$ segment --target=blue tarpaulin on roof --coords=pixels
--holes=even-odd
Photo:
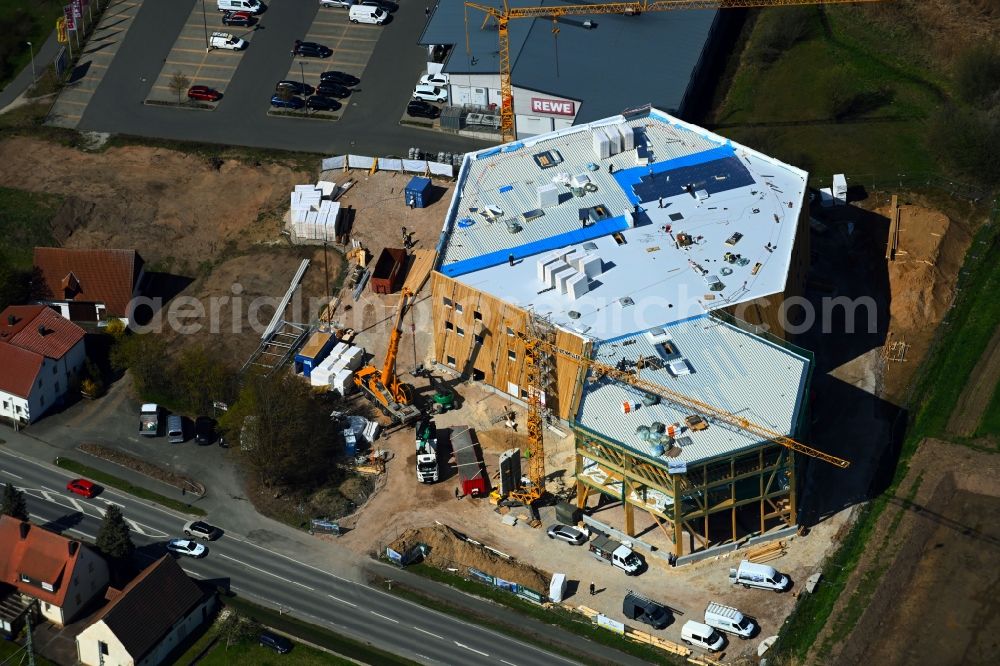
[[[696,180],[709,179],[716,175],[728,175],[724,181],[712,181],[716,192],[753,183],[752,177],[735,156],[735,151],[731,145],[724,145],[709,150],[651,164],[616,171],[613,176],[631,203],[638,204],[656,200],[660,197],[674,196],[684,192],[683,186]],[[707,189],[711,194],[713,189],[706,186],[700,186],[695,189]],[[691,172],[684,170],[694,168]],[[669,182],[665,179],[670,176]],[[714,162],[720,163],[712,166]]]
[[[439,272],[450,277],[455,277],[498,265],[509,261],[512,255],[515,261],[551,250],[580,243],[628,229],[629,225],[625,215],[598,221],[584,228],[578,229],[519,246],[490,253],[442,266]]]

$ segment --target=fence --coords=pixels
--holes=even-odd
[[[406,159],[390,157],[374,157],[349,154],[324,158],[322,164],[322,171],[352,168],[350,169],[358,169],[391,171],[448,177],[454,177],[455,169],[454,164],[420,159]]]

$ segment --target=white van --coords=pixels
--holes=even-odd
[[[756,628],[755,623],[735,608],[714,602],[710,602],[706,608],[704,618],[707,625],[725,632],[737,635],[741,638],[746,639],[752,636]]]
[[[683,625],[681,637],[682,641],[690,645],[694,645],[713,652],[720,650],[724,645],[725,641],[723,637],[711,627],[705,624],[690,620]]]
[[[733,584],[742,584],[745,588],[754,587],[773,590],[779,592],[786,590],[791,585],[789,577],[780,573],[772,567],[767,565],[754,563],[747,560],[742,560],[737,569],[730,569],[729,578]]]
[[[264,10],[259,0],[217,0],[217,7],[219,12],[234,11],[242,11],[257,14]]]
[[[377,7],[369,5],[359,5],[351,6],[349,12],[349,20],[353,23],[382,24],[387,19],[388,15],[385,11]]]
[[[229,33],[217,32],[213,32],[210,38],[209,44],[210,48],[215,49],[241,50],[246,47],[247,42]]]

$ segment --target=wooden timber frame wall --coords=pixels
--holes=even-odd
[[[783,292],[760,298],[723,309],[737,318],[783,339],[789,339],[782,310],[787,299],[804,295],[811,257],[808,193],[805,193],[801,205],[801,210],[797,223],[792,252]]]
[[[464,377],[483,382],[519,400],[527,400],[529,387],[525,386],[524,346],[516,334],[526,332],[527,311],[435,271],[432,275],[432,308],[434,332],[434,357],[437,363],[453,369]],[[575,362],[559,357],[556,361],[557,389],[545,393],[543,403],[559,419],[568,421],[572,418],[571,411],[582,385],[582,371]],[[590,355],[590,343],[578,335],[556,328],[556,345],[574,354]]]
[[[625,514],[624,531],[630,536],[636,536],[634,515],[636,508],[649,513],[673,545],[673,554],[678,557],[778,527],[796,525],[796,483],[794,452],[776,444],[766,444],[737,454],[689,465],[685,474],[668,474],[665,462],[647,458],[580,426],[573,426],[576,437],[576,470],[578,507],[585,508],[589,493],[598,492],[622,502]],[[658,491],[675,500],[661,512],[652,502],[645,502],[650,490]],[[608,476],[603,484],[584,474],[586,460],[596,462]]]

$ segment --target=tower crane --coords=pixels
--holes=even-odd
[[[470,1],[464,2],[467,8],[477,9],[496,21],[498,28],[501,89],[501,133],[503,142],[513,141],[514,137],[514,119],[510,61],[508,24],[511,19],[530,18],[549,18],[555,25],[560,17],[570,15],[595,15],[618,14],[631,16],[646,12],[671,10],[702,9],[764,8],[768,7],[878,2],[882,0],[661,0],[643,0],[589,4],[557,4],[542,6],[510,7],[508,0],[501,0],[502,8]],[[554,25],[554,32],[559,29]]]
[[[510,497],[529,506],[544,494],[544,447],[540,396],[536,387],[540,386],[540,370],[543,355],[556,356],[572,361],[580,368],[632,386],[641,391],[658,396],[675,405],[683,411],[697,415],[708,421],[727,425],[794,451],[823,461],[842,469],[849,467],[849,461],[821,451],[747,419],[678,392],[642,379],[635,373],[617,368],[560,348],[554,341],[541,339],[528,333],[519,333],[518,337],[524,346],[524,355],[526,367],[526,379],[529,389],[527,427],[529,471],[528,476],[529,483],[510,493]]]

